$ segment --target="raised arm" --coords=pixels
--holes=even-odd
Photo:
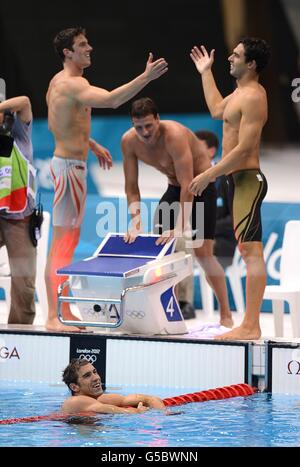
[[[20,118],[23,122],[28,123],[32,120],[32,112],[30,100],[27,96],[20,96],[12,98],[11,98],[4,101],[0,103],[0,112],[3,112],[8,110],[12,112],[16,112]]]
[[[215,82],[211,68],[214,61],[214,56],[215,50],[213,49],[209,55],[206,49],[203,45],[199,47],[194,46],[191,51],[190,56],[193,61],[195,65],[197,70],[201,76],[204,94],[207,105],[211,114],[212,118],[217,119],[223,119],[223,113],[227,102],[231,95],[228,96],[224,99],[217,87]]]
[[[168,70],[166,61],[162,58],[159,59],[153,62],[153,54],[150,52],[145,71],[140,75],[131,81],[111,91],[109,91],[93,86],[84,86],[78,93],[76,97],[82,104],[96,108],[116,108],[129,100],[145,87],[150,82],[158,78]]]
[[[125,237],[125,241],[131,243],[133,242],[141,229],[140,192],[138,182],[138,160],[132,147],[131,135],[127,132],[122,138],[121,145],[123,156],[123,168],[125,180],[125,190],[129,211],[131,215],[133,225]]]

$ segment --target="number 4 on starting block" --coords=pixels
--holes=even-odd
[[[167,319],[169,321],[182,321],[182,317],[179,308],[176,298],[173,292],[173,288],[171,287],[161,295],[160,299]]]

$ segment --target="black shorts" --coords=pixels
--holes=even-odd
[[[216,222],[216,203],[217,193],[215,183],[210,183],[200,196],[195,196],[193,202],[191,217],[192,239],[214,239]],[[154,233],[161,235],[163,231],[174,229],[178,215],[180,203],[180,194],[181,188],[173,185],[168,185],[168,188],[160,200],[154,215]],[[170,206],[174,203],[175,208],[169,211],[163,209],[162,203],[165,203]]]
[[[261,215],[260,211],[262,202],[266,195],[268,186],[264,174],[258,169],[246,169],[238,171],[226,176],[228,188],[229,203],[233,220],[233,226],[236,239],[239,243],[255,241],[262,241],[262,232]]]

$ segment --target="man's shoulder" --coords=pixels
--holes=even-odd
[[[73,396],[70,397],[64,401],[61,407],[61,410],[64,412],[69,412],[73,405]]]
[[[268,105],[267,98],[265,90],[262,87],[261,89],[257,89],[257,93],[253,90],[246,96],[245,97],[242,103],[242,107],[245,112],[249,112],[249,114],[255,115],[259,116],[260,114],[262,118],[265,118],[268,109]]]
[[[80,410],[82,407],[82,405],[93,400],[91,397],[83,395],[78,395],[80,396],[71,396],[63,402],[62,409],[65,412],[70,412],[73,410]]]
[[[186,127],[181,123],[175,120],[161,120],[161,122],[160,122],[165,131],[169,131],[182,130],[182,131],[186,130]]]
[[[187,136],[189,129],[182,124],[176,121],[172,120],[166,120],[161,122],[165,137],[165,141],[168,143],[169,141],[173,143],[177,141],[177,140],[180,141]]]
[[[266,92],[264,88],[259,84],[256,85],[258,86],[250,86],[244,90],[241,96],[241,101],[245,103],[246,105],[248,104],[255,105],[260,102],[264,101],[266,97]]]
[[[89,86],[89,83],[87,79],[81,76],[72,76],[61,75],[61,77],[57,76],[57,79],[56,79],[50,83],[52,88],[55,88],[56,92],[60,94],[69,95],[73,95],[79,92],[85,87]]]
[[[242,96],[241,103],[240,102],[241,111],[244,116],[247,116],[254,121],[259,122],[265,123],[267,118],[268,106],[266,92],[262,86],[258,85],[257,87],[252,87],[245,92]]]
[[[183,133],[187,133],[185,132],[189,129],[186,127],[181,123],[177,121],[173,120],[162,120],[161,123],[162,127],[163,127],[166,134]]]
[[[122,140],[122,144],[129,145],[134,145],[134,143],[137,139],[135,130],[133,129],[135,128],[130,128],[123,134],[121,140]]]

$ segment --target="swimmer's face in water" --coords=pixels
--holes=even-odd
[[[96,369],[92,364],[88,363],[88,364],[80,367],[78,371],[78,375],[77,384],[71,383],[70,387],[74,393],[74,395],[84,395],[96,398],[103,394],[101,379]]]

